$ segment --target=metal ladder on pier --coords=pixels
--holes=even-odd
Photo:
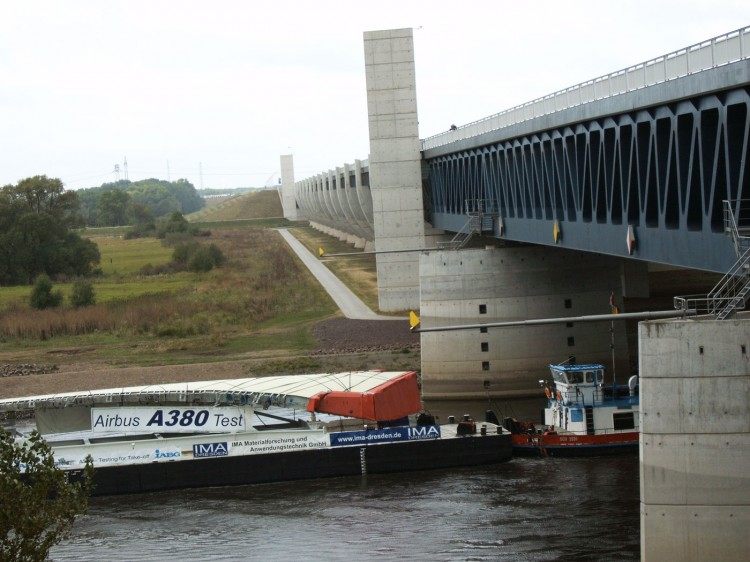
[[[437,243],[438,249],[457,250],[464,248],[468,243],[474,234],[480,234],[484,232],[494,232],[495,218],[497,214],[488,210],[490,201],[478,199],[466,201],[466,211],[467,221],[451,240]]]
[[[718,320],[730,318],[736,311],[745,309],[750,291],[750,200],[724,200],[723,204],[724,216],[724,230],[731,238],[738,259],[714,288],[706,296],[695,296],[675,297],[674,302],[675,308],[683,311],[694,310],[698,313],[714,314]]]

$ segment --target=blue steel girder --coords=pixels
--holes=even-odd
[[[750,89],[746,86],[724,91],[535,132],[478,147],[427,158],[431,196],[433,226],[455,232],[465,224],[465,202],[482,198],[497,211],[503,225],[502,233],[496,228],[496,237],[515,241],[550,245],[713,271],[726,271],[735,259],[730,239],[723,234],[722,200],[750,198],[750,141]],[[630,255],[627,243],[628,227],[632,227],[636,240]],[[557,220],[562,234],[556,243],[553,237],[553,225]]]

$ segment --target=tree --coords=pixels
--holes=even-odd
[[[73,307],[78,308],[95,304],[95,295],[93,286],[91,282],[83,280],[78,280],[73,285],[70,300]]]
[[[38,432],[34,431],[28,440],[18,442],[4,429],[0,428],[0,560],[43,560],[47,558],[50,549],[68,535],[76,516],[86,511],[92,485],[93,467],[91,457],[87,457],[85,467],[79,481],[71,482],[65,472],[56,467],[51,450]]]
[[[78,198],[75,192],[64,191],[60,180],[41,176],[20,180],[17,185],[6,185],[0,189],[0,284],[10,284],[29,283],[39,274],[55,275],[59,273],[85,275],[100,258],[98,249],[94,243],[83,239],[70,230],[80,225]]]
[[[130,197],[127,192],[117,189],[106,191],[101,194],[97,202],[98,222],[101,226],[119,226],[127,224],[128,220],[127,213],[130,202]]]
[[[60,305],[62,301],[62,294],[59,290],[55,292],[52,291],[52,283],[50,279],[47,275],[40,275],[37,279],[32,290],[30,298],[30,305],[34,308],[39,310],[43,309],[56,307]]]

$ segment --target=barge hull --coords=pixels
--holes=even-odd
[[[511,437],[505,434],[453,438],[396,443],[251,455],[221,457],[135,465],[109,466],[95,469],[93,495],[115,495],[187,488],[241,485],[331,477],[361,475],[363,471],[361,450],[364,450],[365,469],[367,473],[384,473],[494,464],[510,460],[512,453]]]
[[[514,455],[523,456],[565,457],[600,456],[638,453],[639,437],[638,433],[629,433],[590,435],[547,434],[540,435],[512,434]]]

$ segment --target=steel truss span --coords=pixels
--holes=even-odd
[[[429,159],[430,209],[436,227],[456,231],[465,221],[465,210],[479,199],[498,214],[495,235],[511,240],[554,245],[723,272],[735,261],[730,244],[723,237],[722,200],[750,198],[749,89],[745,87],[664,105],[596,119],[499,142],[483,147]]]

